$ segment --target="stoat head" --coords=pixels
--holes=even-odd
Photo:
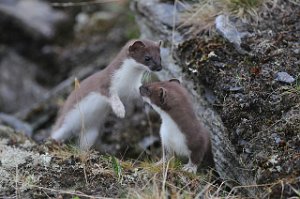
[[[164,111],[168,111],[174,107],[177,107],[187,102],[187,95],[186,91],[181,85],[179,80],[175,79],[168,80],[170,81],[156,82],[150,83],[140,86],[139,91],[140,89],[140,94],[143,98],[143,100],[147,102],[154,107],[158,107],[162,110]]]
[[[129,57],[134,59],[137,62],[147,67],[149,70],[154,71],[160,71],[162,68],[161,63],[160,48],[161,42],[157,43],[149,40],[134,40],[136,41],[132,41],[129,45],[128,52]]]

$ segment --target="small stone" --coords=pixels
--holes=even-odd
[[[236,92],[244,90],[243,89],[243,87],[237,86],[233,86],[235,87],[231,87],[230,86],[229,91]]]
[[[214,53],[216,52],[212,51],[208,54],[208,58],[217,58],[218,56]]]
[[[277,166],[275,167],[278,172],[281,172],[282,171],[282,167],[281,166]]]
[[[292,51],[296,54],[300,54],[300,49],[295,49]]]
[[[277,144],[278,144],[282,141],[280,137],[276,137],[274,138],[276,143]]]
[[[277,161],[278,155],[272,155],[270,159],[269,160],[270,163],[274,165],[278,163],[278,159]]]
[[[276,76],[275,80],[280,82],[289,83],[293,83],[295,80],[295,78],[294,78],[286,72],[278,72],[276,75]]]
[[[39,157],[41,157],[41,161],[43,165],[43,166],[48,167],[49,167],[50,163],[52,159],[52,157],[46,154],[43,154]]]

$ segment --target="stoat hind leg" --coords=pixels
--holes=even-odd
[[[57,141],[62,142],[69,138],[72,134],[72,131],[65,126],[67,125],[63,125],[63,126],[56,130],[51,133],[51,138]]]
[[[98,128],[91,128],[89,129],[84,132],[80,133],[80,139],[79,143],[80,145],[80,149],[85,150],[91,149],[89,148],[93,146],[93,145],[97,139],[99,132],[98,133]]]
[[[71,137],[73,133],[78,133],[76,132],[80,129],[82,125],[80,121],[81,121],[81,116],[78,110],[76,109],[74,109],[67,113],[63,121],[61,126],[56,130],[51,133],[51,138],[57,140],[55,141],[60,141],[62,142],[66,140]]]

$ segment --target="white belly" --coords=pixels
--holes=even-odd
[[[185,136],[178,127],[178,126],[168,114],[155,105],[151,104],[154,109],[160,114],[162,120],[162,124],[160,129],[160,133],[161,139],[165,149],[170,152],[173,152],[180,156],[185,156],[189,157],[190,155],[190,150],[188,149]]]
[[[112,93],[116,92],[122,100],[126,100],[132,98],[138,97],[139,95],[139,90],[138,90],[141,84],[141,81],[143,74],[147,69],[147,67],[140,64],[135,61],[136,60],[130,59],[126,59],[118,70],[113,74],[112,83],[110,90]]]

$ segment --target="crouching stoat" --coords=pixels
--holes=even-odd
[[[184,156],[189,158],[189,162],[183,167],[184,170],[195,173],[199,164],[205,159],[212,163],[210,136],[207,130],[200,124],[194,111],[191,100],[187,91],[180,83],[178,79],[173,79],[163,82],[156,82],[147,84],[140,87],[140,93],[144,100],[150,104],[160,115],[162,120],[160,131],[161,140],[166,152],[166,159],[161,161],[167,161],[172,155],[174,153],[180,156]]]
[[[63,141],[67,139],[73,134],[77,134],[82,131],[82,136],[80,140],[80,145],[81,149],[89,149],[95,142],[101,127],[108,113],[112,110],[118,117],[123,118],[125,115],[125,110],[123,101],[129,97],[138,96],[138,89],[141,84],[141,80],[142,76],[145,71],[158,71],[162,70],[160,52],[160,43],[147,40],[135,40],[127,43],[113,61],[104,69],[90,76],[84,80],[82,82],[79,89],[74,90],[69,96],[60,111],[52,132],[50,137],[58,141]],[[83,123],[84,128],[81,127]]]

